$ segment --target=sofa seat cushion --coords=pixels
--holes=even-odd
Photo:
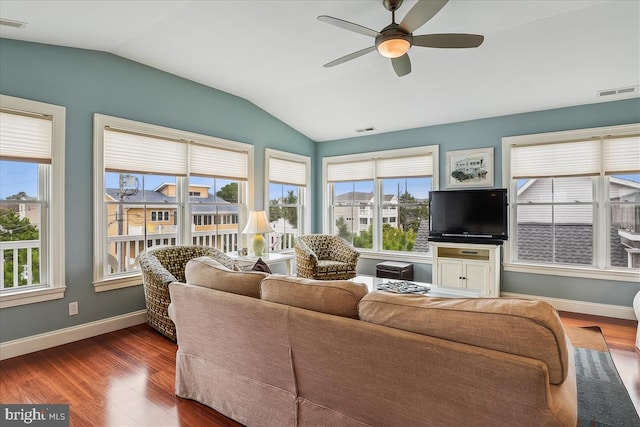
[[[261,298],[264,300],[334,315],[353,318],[358,318],[358,303],[368,291],[367,285],[346,280],[323,281],[311,279],[278,275],[271,275],[263,280],[261,284]]]
[[[260,282],[269,275],[268,273],[253,271],[238,271],[230,269],[211,257],[204,256],[190,260],[185,267],[185,277],[188,284],[195,285],[256,298],[260,298]]]
[[[374,292],[365,296],[359,303],[359,316],[361,320],[421,334],[531,358],[542,361],[548,367],[549,381],[553,384],[561,384],[567,377],[569,352],[563,327],[555,309],[547,302],[519,299],[497,298],[468,299],[434,298],[422,296],[389,294],[382,292]]]

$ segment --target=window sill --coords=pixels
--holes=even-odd
[[[66,286],[58,286],[60,287],[34,289],[5,293],[0,295],[0,309],[5,308],[35,303],[64,298]]]
[[[101,292],[130,287],[142,285],[142,277],[139,273],[138,275],[117,278],[113,278],[94,282],[94,288],[95,292]]]
[[[640,278],[640,271],[636,270],[629,270],[607,269],[600,270],[593,267],[559,266],[542,265],[511,263],[504,263],[503,266],[505,272],[513,272],[538,274],[573,277],[578,277],[592,279],[637,282]]]

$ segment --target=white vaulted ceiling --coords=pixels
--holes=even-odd
[[[373,126],[378,133],[522,112],[615,100],[630,95],[599,97],[597,91],[640,85],[640,2],[635,0],[593,1],[526,1],[452,0],[432,19],[413,33],[418,34],[455,32],[485,35],[484,44],[476,49],[433,49],[414,46],[409,52],[413,71],[408,76],[396,77],[389,60],[374,52],[332,68],[323,68],[323,64],[374,44],[372,38],[317,21],[317,15],[330,15],[379,31],[391,22],[391,15],[378,0],[329,1],[292,0],[220,1],[61,1],[1,0],[0,18],[28,22],[24,29],[0,26],[0,37],[109,52],[245,98],[317,142],[356,136],[356,129]],[[405,0],[395,19],[399,23],[416,1]]]

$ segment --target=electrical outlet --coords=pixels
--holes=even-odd
[[[79,307],[78,309],[78,302],[73,302],[69,303],[69,316],[76,315],[78,314]]]

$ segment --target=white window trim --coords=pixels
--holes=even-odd
[[[3,95],[0,95],[0,104],[5,108],[52,116],[52,135],[51,172],[47,198],[49,214],[47,218],[48,235],[41,241],[49,247],[47,251],[49,268],[47,281],[48,286],[40,288],[32,288],[4,293],[0,294],[0,308],[4,308],[64,298],[66,288],[65,279],[65,227],[64,214],[65,202],[64,193],[65,149],[66,107]]]
[[[274,149],[266,148],[265,151],[265,172],[264,179],[265,183],[264,204],[264,209],[268,210],[270,201],[269,198],[269,193],[270,159],[275,158],[295,162],[304,163],[306,167],[305,181],[306,183],[301,205],[301,209],[303,218],[302,223],[302,229],[298,231],[301,233],[308,233],[311,228],[310,210],[311,178],[311,158],[307,156],[297,154]]]
[[[504,271],[597,279],[619,281],[640,281],[640,272],[626,269],[606,268],[604,267],[608,244],[608,232],[601,225],[605,220],[608,224],[608,213],[604,204],[605,191],[601,185],[597,185],[594,194],[598,216],[594,238],[594,253],[597,257],[596,266],[579,266],[538,264],[515,260],[511,249],[516,245],[516,241],[506,241],[504,245]],[[536,144],[594,138],[612,137],[640,133],[640,123],[613,126],[544,133],[506,137],[502,138],[502,166],[503,186],[509,189],[509,236],[516,236],[515,225],[512,220],[516,207],[515,198],[517,194],[511,182],[511,148],[512,144],[523,145]]]
[[[254,149],[253,145],[206,135],[189,132],[146,123],[95,113],[94,118],[94,147],[93,166],[94,172],[93,181],[94,203],[94,240],[93,281],[95,292],[99,292],[135,286],[142,285],[142,277],[140,273],[133,273],[125,276],[104,278],[107,232],[103,226],[106,216],[106,211],[104,201],[104,130],[105,126],[136,131],[144,134],[159,135],[169,138],[188,141],[196,141],[200,144],[208,145],[223,149],[246,151],[248,156],[248,165],[246,199],[243,191],[239,188],[239,198],[246,200],[246,209],[252,209],[254,170]],[[181,236],[190,240],[192,220],[182,222],[182,229],[178,231],[178,241]],[[190,205],[179,203],[178,214],[185,218],[191,218]],[[187,179],[177,183],[177,195],[188,194]],[[239,212],[239,224],[245,221],[246,212]]]
[[[374,159],[378,159],[404,157],[431,154],[433,159],[432,190],[439,190],[439,145],[424,146],[380,151],[325,157],[322,160],[322,205],[323,221],[322,225],[325,233],[329,233],[332,228],[331,219],[331,195],[328,190],[328,165],[332,163],[341,163],[362,161]],[[430,263],[432,258],[431,253],[417,255],[419,254],[411,252],[380,251],[367,249],[357,248],[361,253],[361,258],[379,259],[381,255],[386,259],[396,261],[403,261],[412,260],[424,263]],[[377,219],[374,211],[374,239],[381,239],[380,233],[375,230],[377,226]],[[376,185],[374,177],[374,192],[382,193],[381,185]]]

